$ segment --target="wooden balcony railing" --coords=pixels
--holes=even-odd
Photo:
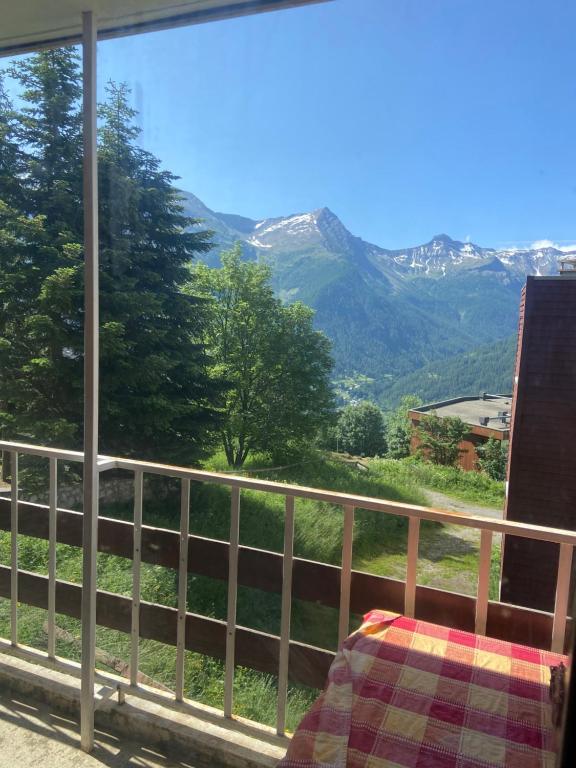
[[[132,598],[98,590],[96,624],[131,634],[130,685],[126,692],[145,696],[137,680],[140,639],[151,639],[176,647],[176,700],[184,698],[184,656],[187,649],[225,660],[224,716],[232,716],[234,669],[237,664],[278,676],[277,733],[284,733],[288,680],[322,688],[334,652],[291,640],[290,623],[292,599],[299,599],[339,610],[339,642],[348,634],[350,616],[378,607],[457,628],[561,652],[565,645],[573,550],[576,540],[574,532],[437,510],[395,502],[223,474],[110,457],[99,458],[100,472],[116,469],[134,473],[134,522],[99,517],[97,550],[132,560]],[[10,453],[12,481],[10,498],[0,498],[0,530],[11,531],[11,566],[0,566],[0,596],[11,599],[11,644],[18,647],[18,601],[48,610],[48,659],[55,660],[55,613],[81,618],[81,586],[56,579],[56,544],[82,547],[82,514],[58,508],[57,480],[58,462],[82,462],[83,454],[1,441],[0,450]],[[493,534],[511,535],[557,543],[560,549],[555,608],[551,614],[489,600],[490,565]],[[417,584],[417,567],[421,519],[480,530],[479,566],[476,598]],[[406,581],[401,581],[352,570],[355,508],[409,517]],[[295,500],[310,499],[341,506],[345,513],[340,567],[293,556]],[[242,488],[282,495],[285,499],[285,533],[283,554],[239,545]],[[231,493],[231,521],[229,542],[189,534],[190,481],[229,486]],[[144,474],[180,479],[181,491],[180,532],[147,526],[142,523]],[[281,625],[279,637],[237,625],[237,587],[250,587],[281,595]],[[228,582],[227,621],[221,621],[187,611],[187,580],[189,572]],[[140,571],[142,563],[165,566],[178,572],[177,608],[148,603],[140,599]],[[49,460],[49,505],[34,504],[18,498],[18,456],[38,455]],[[49,540],[48,577],[22,570],[18,561],[18,534]]]

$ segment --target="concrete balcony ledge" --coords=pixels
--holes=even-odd
[[[225,720],[218,710],[191,702],[177,704],[165,692],[139,685],[140,696],[132,695],[126,679],[106,674],[102,684],[99,675],[97,679],[97,705],[95,722],[98,729],[138,744],[172,758],[185,760],[185,765],[195,768],[226,766],[232,768],[272,768],[285,753],[288,743],[286,738],[278,737],[272,729],[241,719]],[[0,653],[0,691],[14,693],[20,700],[38,702],[51,712],[77,719],[80,705],[79,665],[66,661],[67,672],[34,661],[35,651],[8,649],[3,642],[0,649],[9,653]],[[119,704],[115,691],[118,684],[125,692],[125,703]]]

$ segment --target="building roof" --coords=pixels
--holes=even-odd
[[[325,1],[321,0],[41,0],[4,0],[0,3],[2,15],[0,30],[0,56],[46,47],[79,43],[81,36],[83,11],[93,10],[98,20],[99,39],[104,39],[164,28],[197,23]]]
[[[462,397],[425,405],[417,408],[411,409],[411,413],[417,413],[426,414],[434,411],[439,417],[458,417],[467,424],[477,428],[484,427],[495,432],[508,433],[510,428],[510,415],[512,407],[512,395],[498,395],[486,394],[478,397]],[[509,417],[504,422],[498,415],[505,411]],[[480,421],[486,418],[490,419],[487,424]]]

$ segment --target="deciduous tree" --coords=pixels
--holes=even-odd
[[[374,404],[366,401],[356,405],[350,405],[343,409],[338,419],[337,430],[339,445],[340,449],[355,455],[375,456],[386,453],[385,425],[382,411]]]
[[[414,395],[406,395],[402,399],[397,409],[388,417],[387,424],[387,433],[388,455],[390,458],[399,459],[409,456],[412,436],[413,432],[411,423],[408,414],[410,410],[419,406],[422,404],[421,399]]]
[[[225,418],[221,433],[222,445],[230,466],[241,467],[252,450],[277,454],[282,452],[292,443],[313,438],[324,423],[330,418],[333,407],[330,379],[332,367],[329,342],[324,335],[313,329],[313,311],[300,303],[285,306],[274,296],[270,283],[270,268],[265,264],[242,261],[240,247],[223,254],[221,269],[210,269],[204,265],[197,265],[192,274],[211,302],[207,312],[206,339],[210,353],[212,376],[228,388],[222,402]]]
[[[490,438],[486,443],[477,447],[478,461],[478,465],[481,470],[489,475],[493,480],[504,481],[506,477],[508,457],[509,442]]]
[[[446,466],[455,466],[460,452],[459,445],[468,431],[466,424],[459,417],[448,417],[440,418],[436,413],[432,412],[421,419],[418,430],[420,441],[420,452],[423,457],[433,463]]]

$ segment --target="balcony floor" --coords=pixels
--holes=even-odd
[[[52,712],[47,706],[10,693],[0,689],[0,745],[1,763],[12,768],[30,768],[34,766],[45,768],[100,768],[104,766],[111,768],[179,768],[197,768],[192,763],[172,761],[153,751],[133,742],[125,741],[107,733],[96,731],[96,747],[91,755],[86,754],[79,750],[79,726],[74,720]]]

